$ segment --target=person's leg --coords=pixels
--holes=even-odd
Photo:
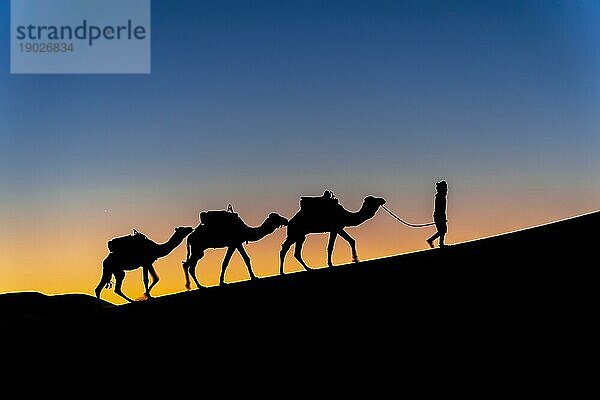
[[[428,245],[432,248],[434,247],[433,242],[435,240],[439,237],[441,237],[439,231],[432,236],[428,239],[427,240]]]
[[[448,223],[444,222],[442,223],[441,223],[438,229],[439,235],[439,247],[441,248],[445,247],[444,239],[447,232],[447,224]]]

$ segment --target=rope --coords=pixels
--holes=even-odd
[[[384,205],[382,205],[382,208],[390,214],[390,215],[403,224],[410,227],[417,228],[427,227],[430,226],[435,225],[435,222],[428,223],[424,224],[412,224],[405,221],[399,217],[390,210]]]

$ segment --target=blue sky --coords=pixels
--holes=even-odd
[[[223,153],[249,163],[263,173],[283,162],[302,162],[303,156],[324,152],[327,156],[316,156],[312,162],[342,161],[355,152],[405,160],[407,169],[424,157],[435,168],[451,167],[468,171],[489,161],[495,169],[507,159],[528,168],[536,157],[543,163],[545,155],[568,168],[588,154],[597,137],[599,5],[593,2],[502,1],[498,2],[274,1],[242,2],[153,1],[152,75],[148,76],[62,76],[58,75],[26,76],[10,75],[7,57],[0,66],[2,128],[9,152],[3,159],[18,166],[18,171],[3,165],[4,179],[37,173],[46,174],[48,165],[55,166],[65,179],[84,172],[89,179],[103,179],[115,169],[150,163],[158,170],[219,164],[224,173],[237,164],[223,161]],[[8,54],[8,2],[2,2],[1,52]]]

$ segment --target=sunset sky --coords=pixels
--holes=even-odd
[[[152,0],[152,72],[148,75],[10,75],[10,1],[0,1],[0,293],[32,290],[52,294],[77,292],[91,294],[99,279],[108,239],[138,229],[157,242],[166,242],[176,226],[197,226],[199,211],[225,208],[230,202],[249,225],[259,225],[270,211],[290,217],[297,211],[300,195],[318,195],[330,188],[348,210],[358,210],[365,195],[384,196],[389,207],[411,222],[431,221],[435,181],[448,180],[449,244],[518,229],[600,209],[600,1],[351,1],[215,1]],[[408,229],[381,211],[372,219],[348,232],[357,239],[359,257],[366,259],[424,249],[433,229]],[[285,237],[284,228],[263,240],[246,246],[259,277],[278,273],[278,250]],[[183,245],[154,265],[162,279],[152,293],[158,295],[184,290],[181,263],[186,253]],[[224,249],[210,250],[197,269],[202,284],[216,285]],[[304,246],[305,260],[312,266],[326,265],[326,236],[311,235]],[[143,294],[140,270],[126,274],[124,292],[135,299]],[[235,254],[227,276],[229,282],[248,278],[240,257]],[[350,262],[350,251],[344,240],[337,240],[334,262]],[[124,301],[107,289],[102,298],[120,305]],[[290,252],[285,270],[301,270]]]

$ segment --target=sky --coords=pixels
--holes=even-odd
[[[197,226],[199,211],[225,208],[229,202],[249,225],[259,225],[271,211],[290,218],[298,209],[299,197],[332,190],[347,209],[357,210],[366,195],[384,196],[389,207],[407,220],[418,223],[431,221],[435,181],[448,180],[449,244],[515,230],[600,209],[600,3],[593,1],[311,1],[222,1],[152,0],[151,75],[10,75],[10,1],[0,0],[0,293],[32,290],[52,294],[77,292],[91,294],[99,280],[107,241],[137,228],[156,242],[165,242],[177,226]],[[356,240],[360,258],[367,259],[425,249],[432,229],[408,229],[380,210],[374,218],[348,231]],[[278,273],[278,250],[285,237],[285,228],[246,247],[259,277]],[[162,279],[152,292],[157,295],[183,291],[184,244],[154,265]],[[209,250],[196,269],[203,285],[216,285],[224,249]],[[303,248],[309,266],[326,266],[326,236],[312,235]],[[140,270],[126,274],[124,292],[135,299],[143,293]],[[234,256],[226,280],[245,280],[248,275],[238,254]],[[350,249],[339,239],[333,259],[337,264],[350,262]],[[301,271],[290,253],[285,270]],[[109,290],[102,297],[117,304],[124,302]]]

